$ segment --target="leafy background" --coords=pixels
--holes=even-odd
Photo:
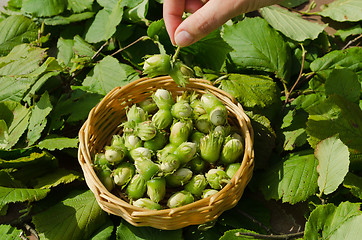
[[[360,239],[362,219],[361,205],[362,193],[362,113],[361,109],[362,51],[360,47],[362,30],[362,2],[358,0],[313,1],[297,0],[286,0],[279,5],[267,7],[231,20],[218,30],[191,46],[181,49],[180,58],[195,71],[196,77],[209,79],[218,87],[230,93],[240,102],[251,119],[255,134],[255,157],[256,167],[254,175],[238,205],[234,209],[224,212],[217,221],[199,226],[192,226],[172,231],[163,231],[147,227],[135,227],[118,217],[108,215],[100,209],[85,182],[77,160],[78,131],[91,109],[114,87],[124,85],[142,76],[142,65],[145,56],[161,52],[174,54],[175,48],[169,41],[162,18],[162,0],[10,0],[1,11],[0,22],[0,235],[4,239],[25,238],[34,239],[249,239],[263,239],[272,237],[282,239]]]

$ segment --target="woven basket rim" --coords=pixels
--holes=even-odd
[[[229,101],[229,104],[235,105],[238,115],[234,116],[239,121],[243,121],[244,134],[248,139],[248,150],[245,145],[244,156],[240,167],[237,172],[231,180],[231,184],[228,184],[217,193],[207,198],[198,200],[187,205],[175,208],[168,208],[156,211],[138,207],[132,205],[107,190],[98,178],[92,166],[92,158],[90,137],[90,131],[93,127],[92,122],[99,111],[107,107],[109,100],[115,98],[120,91],[131,91],[140,86],[156,85],[154,82],[174,85],[172,78],[168,76],[154,78],[141,78],[130,83],[122,87],[117,87],[113,89],[90,111],[87,119],[84,123],[79,132],[79,144],[78,159],[82,169],[88,186],[94,194],[100,207],[107,212],[120,216],[130,223],[136,226],[150,226],[162,229],[176,229],[189,225],[186,223],[181,223],[177,226],[168,226],[154,224],[152,222],[141,222],[142,218],[155,218],[168,221],[175,215],[187,214],[187,212],[197,213],[197,209],[204,208],[208,212],[208,207],[211,208],[216,204],[225,200],[225,195],[242,180],[242,192],[250,180],[254,165],[253,134],[253,130],[251,126],[250,120],[244,112],[242,107],[232,95],[212,85],[210,81],[204,79],[190,78],[190,85],[195,84],[203,88],[207,91],[213,91],[219,93],[225,97],[224,101]],[[224,211],[235,206],[241,195],[236,201],[236,203],[226,206],[227,209],[218,210],[214,217],[215,219]],[[181,93],[185,88],[180,88]]]

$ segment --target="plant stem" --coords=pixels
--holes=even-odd
[[[139,38],[133,42],[122,48],[111,54],[110,56],[113,56],[119,53],[135,44],[141,41],[145,40],[149,38],[148,36],[143,36]]]
[[[99,54],[108,43],[108,41],[106,41],[98,50],[92,57],[91,59],[94,60]]]
[[[28,240],[28,238],[26,237],[24,232],[22,231],[19,236],[20,239],[23,240]]]
[[[316,7],[316,2],[313,0],[309,5],[308,9],[304,12],[309,13],[310,13],[310,11]]]
[[[343,50],[347,49],[350,45],[357,41],[361,38],[362,38],[362,34],[360,34],[360,35],[348,42],[342,49]]]
[[[253,239],[276,239],[287,240],[302,237],[304,234],[304,230],[303,232],[293,233],[288,234],[270,235],[266,235],[253,233],[245,232],[238,232],[234,235],[237,236],[248,236],[252,238]]]
[[[302,76],[305,60],[305,56],[306,52],[304,48],[303,44],[300,44],[300,45],[302,49],[302,61],[300,70],[299,75],[297,79],[291,89],[287,92],[286,93],[286,97],[283,108],[284,108],[287,103],[290,96],[292,92],[300,80]]]
[[[178,46],[175,52],[175,53],[172,58],[172,62],[175,62],[180,52],[181,47]]]
[[[31,233],[34,238],[39,239],[39,237],[36,231],[35,232],[35,228],[34,230],[30,225],[26,224],[24,224],[25,227],[27,231]]]
[[[286,101],[289,94],[289,92],[286,84],[283,80],[282,82],[284,90],[283,92],[285,93],[286,99]],[[285,105],[284,103],[283,110],[285,106]]]

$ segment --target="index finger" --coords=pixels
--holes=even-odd
[[[174,38],[174,34],[176,29],[181,23],[183,19],[182,18],[185,8],[185,0],[164,0],[163,7],[163,16],[167,31],[170,37],[172,43],[175,44]]]

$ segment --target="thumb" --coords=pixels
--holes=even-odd
[[[174,35],[174,39],[177,46],[184,47],[190,45],[204,37],[216,29],[221,26],[230,19],[240,14],[245,13],[256,10],[261,7],[267,6],[282,1],[280,0],[214,0],[210,0],[190,16],[183,21],[177,28]]]
[[[225,22],[241,13],[242,9],[242,6],[235,6],[235,2],[244,2],[243,0],[239,1],[231,0],[222,0],[224,1],[216,0],[217,1],[210,0],[203,6],[182,22],[177,28],[174,35],[175,42],[177,46],[184,47],[190,45],[206,36],[208,34],[224,24]]]

